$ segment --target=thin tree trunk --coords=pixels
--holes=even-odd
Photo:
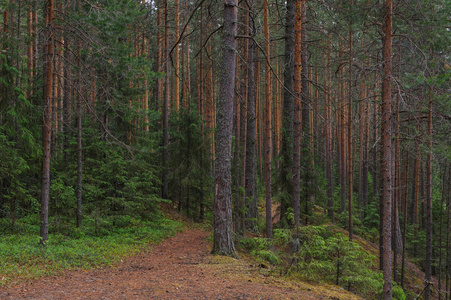
[[[156,59],[157,69],[159,73],[163,73],[164,58],[163,54],[164,44],[165,44],[162,36],[162,32],[161,28],[164,22],[163,15],[165,9],[162,4],[163,0],[156,0],[157,10],[157,55]],[[157,106],[160,111],[161,104],[162,100],[163,90],[163,78],[160,77],[156,80],[157,84]]]
[[[212,253],[230,256],[236,256],[235,248],[233,238],[232,220],[231,199],[231,156],[232,140],[233,106],[236,54],[237,16],[237,3],[233,0],[224,0],[224,7],[223,44],[223,57],[220,93],[218,101],[217,130],[216,145],[217,153],[215,163],[214,204],[214,240]]]
[[[407,204],[408,194],[408,184],[409,162],[409,153],[407,149],[404,156],[405,158],[405,166],[404,179],[403,183],[404,185],[403,191],[404,190],[403,198],[404,208],[404,214],[403,235],[402,254],[401,277],[401,286],[404,290],[405,269],[406,251],[407,229],[407,221],[408,213],[407,215],[408,208]]]
[[[428,142],[427,141],[428,149],[426,165],[426,177],[426,213],[427,217],[426,234],[426,249],[425,272],[425,279],[426,289],[424,295],[424,300],[429,300],[431,296],[431,291],[430,284],[432,277],[432,236],[433,232],[432,219],[432,96],[428,96],[430,97],[429,102],[427,130]]]
[[[294,96],[293,84],[294,64],[294,34],[295,12],[295,4],[296,0],[286,0],[286,7],[285,36],[284,65],[284,83],[283,100],[282,123],[283,130],[282,135],[281,155],[282,161],[280,165],[281,187],[281,194],[285,193],[291,196],[281,200],[280,209],[280,217],[282,222],[287,222],[286,212],[292,203],[289,203],[293,200],[292,191],[292,182],[288,179],[292,177],[293,138]]]
[[[303,0],[295,0],[295,13],[294,36],[295,43],[294,44],[294,83],[293,81],[294,97],[293,134],[293,148],[292,187],[292,205],[294,213],[294,228],[298,228],[300,225],[300,162],[301,158],[300,154],[301,148],[301,105],[302,93],[301,74],[303,65],[302,64],[302,18]]]
[[[352,241],[353,237],[353,212],[352,208],[353,204],[353,152],[352,148],[353,134],[353,121],[352,92],[353,87],[352,83],[353,81],[352,77],[353,75],[352,71],[353,59],[353,36],[352,25],[351,23],[349,34],[349,70],[348,93],[348,121],[347,119],[348,126],[348,195],[349,229],[349,240]],[[350,9],[354,8],[353,7],[353,0],[350,0]]]
[[[360,219],[363,220],[366,209],[367,203],[368,180],[367,163],[367,154],[368,148],[367,137],[368,139],[367,133],[368,123],[369,121],[367,117],[367,103],[366,99],[364,76],[360,83],[360,102],[359,106],[360,110],[360,119],[359,126],[360,130],[359,139],[360,150],[359,177],[359,197],[358,202],[360,213]]]
[[[63,151],[64,161],[68,161],[68,150],[70,146],[69,141],[71,118],[71,112],[72,80],[72,69],[70,64],[67,64],[64,70],[64,77],[63,100],[63,134],[64,138]],[[71,61],[72,59],[71,40],[67,32],[64,39],[64,60],[67,62]]]
[[[215,155],[214,138],[214,129],[215,125],[214,120],[214,108],[213,85],[213,62],[211,61],[207,66],[206,72],[205,87],[205,94],[206,116],[206,120],[208,131],[208,135],[210,139],[210,156],[213,161]],[[207,53],[211,53],[211,42],[209,41],[206,47]]]
[[[307,51],[308,47],[306,26],[307,24],[307,13],[305,4],[305,0],[302,0],[301,23],[302,21],[301,30],[301,60],[302,64],[301,73],[301,96],[302,94],[301,103],[301,118],[300,122],[301,142],[301,148],[308,149],[310,143],[309,128],[309,119],[311,107],[311,103],[309,97],[308,55]],[[311,216],[309,203],[312,202],[311,195],[312,197],[312,177],[311,173],[313,172],[309,163],[308,156],[304,157],[306,159],[300,158],[306,165],[307,172],[304,172],[306,185],[305,190],[305,225],[308,225],[308,216]]]
[[[380,100],[378,95],[379,94],[375,92],[376,88],[379,84],[379,78],[377,74],[374,75],[375,87],[373,91],[374,102],[373,109],[373,124],[372,128],[373,136],[373,142],[374,146],[373,151],[373,167],[372,171],[373,183],[373,196],[374,198],[379,195],[378,178],[378,161],[379,163],[378,154],[378,146],[379,134],[378,130],[379,116],[378,118],[379,110],[379,104]]]
[[[78,84],[77,101],[77,187],[76,189],[77,207],[76,219],[77,223],[77,228],[81,228],[82,218],[82,165],[83,161],[82,148],[82,98],[80,94],[81,92],[81,72],[78,72],[78,76],[77,80]],[[77,41],[76,51],[77,53],[77,60],[79,65],[80,58],[79,60],[80,54],[81,42]],[[81,12],[81,4],[80,0],[77,0],[77,10]],[[78,65],[79,71],[81,69]]]
[[[445,197],[446,190],[445,187],[446,169],[446,164],[443,168],[442,183],[442,190],[441,188],[442,195],[440,209],[440,215],[439,222],[440,226],[439,231],[439,261],[438,265],[439,271],[438,282],[438,286],[439,300],[441,299],[442,281],[442,260],[443,262],[442,255],[442,249],[443,227],[443,209]]]
[[[184,74],[185,78],[183,85],[183,99],[184,107],[187,108],[189,107],[191,89],[190,76],[190,57],[189,52],[190,54],[189,37],[189,24],[187,24],[186,27],[186,33],[184,39],[185,40],[184,47],[184,51],[186,58],[185,57],[185,62],[183,65],[185,69],[185,70]],[[184,1],[185,19],[188,14],[188,1]]]
[[[33,39],[34,35],[33,24],[33,8],[32,3],[28,2],[27,19],[27,28],[28,36],[29,40],[27,48],[27,61],[28,77],[29,75],[28,82],[29,86],[28,87],[27,93],[27,97],[31,102],[31,97],[33,93],[33,81],[34,71],[33,64],[34,66],[33,59],[34,59],[33,54]]]
[[[246,179],[245,186],[248,212],[247,217],[247,229],[253,232],[258,231],[258,213],[257,190],[257,171],[256,124],[256,111],[255,106],[256,102],[255,91],[255,45],[252,39],[247,39],[248,46],[247,69],[247,130],[246,153],[246,169],[245,173]],[[253,0],[248,0],[248,20],[249,36],[254,36],[254,21]]]
[[[80,95],[77,98],[77,187],[76,191],[77,205],[77,228],[81,228],[82,216],[82,165],[83,161],[82,146],[82,100]]]
[[[399,249],[402,249],[398,245],[399,242],[397,233],[397,229],[399,226],[399,218],[398,211],[400,184],[399,164],[400,154],[399,129],[399,111],[398,102],[396,99],[395,104],[395,110],[394,114],[395,118],[394,146],[394,150],[392,156],[394,153],[394,157],[393,162],[394,162],[393,175],[393,179],[394,185],[392,215],[392,239],[393,261],[393,281],[397,283],[397,262]]]
[[[248,68],[244,65],[248,60],[249,45],[247,41],[243,41],[244,43],[244,56],[245,60],[241,68],[243,71],[243,77],[241,89],[240,94],[243,96],[238,98],[241,103],[240,118],[241,123],[240,126],[240,139],[241,143],[240,148],[240,164],[241,162],[240,171],[240,192],[239,194],[240,218],[239,220],[240,230],[245,236],[245,219],[246,197],[245,189],[246,181],[246,162],[247,158],[246,155],[247,133],[247,91],[246,80],[248,79],[247,72]],[[245,24],[249,24],[249,16],[248,12],[244,12],[244,20]],[[249,27],[245,25],[245,35],[249,36]]]
[[[149,117],[148,119],[149,113],[149,86],[148,81],[146,78],[143,84],[145,92],[144,91],[143,99],[144,121],[144,125],[143,127],[145,132],[149,132],[150,127],[149,126]],[[142,31],[142,55],[143,55],[148,59],[150,59],[149,51],[147,41],[148,43],[148,37],[146,33]],[[144,6],[146,5],[146,1],[142,0],[142,5]]]
[[[234,171],[234,183],[235,191],[234,195],[233,204],[234,209],[233,211],[234,225],[234,229],[235,233],[240,234],[239,225],[239,214],[240,209],[239,205],[240,191],[240,155],[239,157],[240,149],[240,111],[241,107],[239,99],[234,101],[233,116],[233,124],[234,134],[233,134],[235,138],[234,143],[234,148],[233,161],[235,170]],[[235,86],[236,90],[240,90],[240,77],[239,79],[240,71],[238,67],[237,67],[236,74],[235,82]],[[239,62],[237,58],[236,67],[239,66]]]
[[[416,155],[415,161],[414,176],[414,181],[413,190],[414,188],[413,196],[412,219],[412,223],[414,227],[414,236],[417,236],[417,232],[419,227],[418,214],[419,197],[420,183],[420,161],[421,157],[420,148],[420,143],[417,138],[415,141]],[[413,253],[416,257],[417,247],[417,242],[414,242],[414,246]],[[419,134],[419,125],[417,125],[417,134]]]
[[[340,209],[340,213],[344,213],[346,210],[346,202],[348,193],[347,189],[348,179],[347,181],[348,173],[348,166],[347,145],[348,147],[347,138],[347,118],[346,120],[347,107],[345,97],[345,82],[344,84],[345,67],[342,67],[339,73],[341,74],[340,81],[338,85],[339,91],[339,97],[338,101],[339,107],[339,126],[338,130],[339,134],[339,152],[340,160],[339,164],[340,176],[340,196],[341,202]],[[345,48],[344,43],[341,39],[339,42],[339,46],[341,50],[338,54],[341,60],[344,52],[345,54]]]
[[[383,54],[384,63],[383,67],[384,75],[382,86],[382,106],[381,129],[381,202],[383,203],[382,220],[382,226],[383,238],[381,242],[383,255],[383,277],[384,281],[383,294],[383,299],[392,299],[392,254],[390,245],[392,233],[391,229],[392,207],[392,190],[393,186],[391,170],[392,159],[391,155],[392,151],[392,145],[391,141],[392,129],[391,118],[392,114],[391,101],[391,82],[392,60],[392,23],[393,9],[392,0],[385,0],[385,24],[384,33],[385,31]]]
[[[450,259],[450,224],[451,218],[450,220],[450,215],[451,209],[450,211],[451,199],[450,195],[451,193],[451,189],[448,185],[447,192],[445,193],[446,197],[446,212],[447,216],[446,227],[446,255],[445,270],[446,274],[445,279],[446,283],[445,284],[445,293],[446,297],[445,298],[446,300],[450,299],[449,294],[449,287]],[[451,180],[451,167],[449,164],[448,166],[448,170],[449,170],[447,175],[448,180],[447,181]]]
[[[180,87],[179,89],[180,81],[180,74],[179,45],[177,44],[174,49],[174,55],[173,59],[174,65],[174,109],[176,113],[179,109],[180,103]],[[174,0],[174,31],[175,39],[178,40],[179,38],[179,0]]]
[[[327,199],[328,215],[331,219],[333,223],[334,222],[333,183],[333,173],[332,169],[333,165],[332,158],[332,135],[331,94],[331,33],[328,33],[327,52],[327,62],[326,79],[325,112],[324,128],[325,134],[325,143],[326,175],[328,183],[327,192]]]
[[[169,12],[168,1],[170,0],[165,0],[164,18],[165,22],[165,39],[164,43],[165,59],[165,69],[164,94],[163,117],[163,158],[162,165],[163,163],[162,185],[162,199],[169,199],[168,182],[169,168],[168,164],[169,160],[169,151],[168,147],[169,143],[169,103],[170,99],[169,82],[169,22],[168,14]]]
[[[43,115],[43,121],[42,144],[43,152],[42,175],[41,200],[41,214],[40,231],[41,243],[45,246],[48,239],[48,233],[49,225],[48,221],[49,211],[50,173],[51,145],[52,113],[52,101],[53,73],[53,40],[54,34],[53,30],[54,12],[54,0],[49,0],[48,2],[46,18],[46,37],[44,53],[45,72],[45,81],[43,99],[44,110]]]
[[[263,178],[262,163],[262,125],[263,123],[262,118],[261,87],[261,63],[259,60],[259,50],[255,54],[255,74],[256,96],[256,132],[257,154],[257,169],[260,175],[260,178]]]
[[[270,46],[269,23],[269,0],[264,0],[263,4],[264,18],[265,53],[266,57],[265,70],[265,102],[264,113],[265,135],[264,143],[265,159],[265,186],[266,194],[265,192],[266,206],[266,235],[268,239],[272,239],[272,208],[271,177],[272,137],[271,131],[272,127],[271,109],[272,103],[272,86],[271,79],[270,56]]]

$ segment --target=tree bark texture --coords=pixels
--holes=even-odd
[[[51,144],[52,114],[52,98],[53,76],[53,38],[54,34],[53,30],[54,12],[54,0],[49,0],[48,2],[46,20],[46,37],[44,53],[45,55],[45,79],[43,99],[43,104],[44,108],[43,115],[42,144],[43,152],[42,175],[41,200],[41,212],[40,231],[41,241],[44,245],[48,239],[48,232],[49,226],[48,222],[49,210],[50,174]]]
[[[424,300],[429,300],[431,297],[431,289],[430,284],[432,277],[432,236],[433,232],[432,217],[432,153],[432,96],[430,96],[428,108],[427,134],[428,138],[428,143],[427,141],[428,148],[426,164],[426,190],[426,216],[427,220],[426,231],[426,249],[425,272],[425,280],[426,288],[424,296]]]
[[[235,0],[224,0],[224,7],[223,44],[223,57],[220,90],[220,94],[218,99],[217,122],[216,152],[215,167],[214,194],[214,240],[212,253],[230,256],[236,256],[235,248],[233,239],[232,218],[231,193],[231,162],[232,140],[233,106],[235,73],[236,65],[236,46],[237,24],[237,4]]]
[[[173,60],[174,64],[174,109],[176,112],[179,110],[180,102],[180,74],[179,45],[177,44],[174,49],[174,56]],[[174,33],[176,41],[179,37],[179,6],[180,1],[178,0],[174,0]]]
[[[264,14],[264,25],[265,47],[266,60],[265,67],[265,102],[264,113],[265,135],[264,143],[265,177],[265,188],[266,210],[266,235],[268,239],[272,239],[272,207],[271,176],[272,141],[272,108],[272,81],[270,63],[270,46],[269,23],[269,0],[264,0],[263,6]]]
[[[169,30],[168,7],[168,1],[170,0],[165,0],[164,18],[165,20],[165,40],[164,44],[165,58],[165,69],[164,94],[163,117],[163,160],[162,189],[162,199],[169,199],[168,181],[169,169],[168,162],[169,164],[169,151],[168,147],[169,143],[169,103],[170,99],[169,82],[169,64],[168,60],[169,56]]]
[[[257,164],[256,131],[255,82],[255,45],[253,39],[248,39],[247,76],[247,131],[246,154],[246,170],[245,174],[246,178],[245,183],[245,187],[247,203],[247,220],[246,225],[247,229],[254,232],[258,231],[257,222],[258,217],[257,186]],[[253,0],[248,0],[248,10],[250,15],[248,19],[249,36],[254,36],[253,27],[254,29],[253,16]]]
[[[349,39],[349,70],[348,93],[348,118],[347,122],[348,128],[348,178],[348,207],[349,229],[349,240],[352,241],[353,237],[353,119],[353,108],[352,103],[353,97],[352,93],[353,89],[353,71],[352,67],[353,63],[353,37],[352,24],[350,24]],[[353,7],[353,0],[350,0],[350,9],[354,8]]]
[[[393,178],[391,173],[392,163],[392,142],[391,138],[392,134],[392,116],[391,81],[392,59],[392,21],[393,11],[392,0],[385,0],[385,32],[383,54],[384,64],[383,68],[384,74],[382,86],[382,105],[381,128],[381,201],[383,203],[382,226],[383,262],[383,277],[384,281],[383,294],[383,299],[392,299],[392,270],[391,265],[392,263],[391,238],[392,233],[391,228],[392,208]]]
[[[325,116],[324,123],[325,154],[326,166],[327,190],[327,201],[328,215],[333,221],[334,217],[334,212],[333,181],[333,173],[332,166],[333,168],[332,155],[332,125],[331,92],[331,55],[330,51],[331,41],[331,34],[329,31],[328,35],[327,48],[327,63],[326,80],[325,78],[326,86],[325,104],[324,113]]]
[[[300,224],[300,166],[301,154],[300,156],[301,148],[301,115],[302,83],[301,74],[303,65],[302,64],[302,18],[303,0],[296,0],[295,3],[294,43],[294,80],[293,84],[294,88],[294,103],[293,126],[293,146],[292,189],[292,204],[294,216],[294,227],[297,228]]]
[[[292,194],[292,175],[293,137],[294,93],[293,87],[294,61],[294,34],[295,12],[295,0],[287,0],[286,3],[285,40],[284,61],[284,85],[283,98],[282,121],[282,138],[281,153],[282,161],[280,165],[281,187],[281,192],[287,194],[287,197],[281,199],[280,212],[280,217],[282,221],[286,221],[286,214],[287,208],[291,206]]]

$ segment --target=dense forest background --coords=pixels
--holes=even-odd
[[[307,1],[249,0],[236,3],[238,17],[234,65],[233,126],[225,133],[232,137],[230,181],[234,237],[239,240],[250,233],[264,233],[269,240],[280,238],[285,229],[302,226],[334,223],[348,230],[350,241],[355,233],[373,242],[382,241],[384,174],[389,174],[394,281],[403,286],[405,255],[426,270],[427,282],[433,275],[445,280],[438,289],[448,291],[450,275],[451,134],[450,2],[437,0],[417,1],[393,0],[392,65],[389,81],[391,94],[389,122],[383,121],[382,85],[384,77],[384,62],[386,1]],[[38,226],[42,244],[53,234],[73,234],[74,230],[86,230],[87,234],[100,235],[109,228],[133,225],[140,220],[157,220],[161,217],[159,203],[169,203],[195,220],[213,220],[215,159],[224,155],[222,144],[224,112],[220,103],[223,73],[228,72],[223,37],[223,3],[215,1],[48,0],[2,0],[0,4],[0,234],[5,235],[22,233],[26,224]],[[390,159],[388,170],[381,162],[381,142],[388,136],[382,125],[389,123]],[[293,234],[293,245],[303,235]],[[295,250],[306,250],[305,245],[294,245]],[[276,223],[272,219],[273,211],[277,211]],[[397,264],[397,257],[402,257],[402,266]]]

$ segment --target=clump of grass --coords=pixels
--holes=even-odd
[[[28,279],[36,279],[42,276],[58,274],[65,270],[72,269],[83,269],[96,268],[114,265],[124,258],[140,251],[153,244],[157,243],[181,230],[182,224],[176,221],[165,219],[159,219],[155,221],[146,221],[131,218],[130,222],[122,222],[120,227],[116,226],[104,227],[101,235],[95,234],[88,219],[86,229],[78,230],[73,228],[71,232],[50,234],[46,247],[40,245],[38,236],[39,228],[34,224],[30,224],[25,220],[19,220],[15,226],[19,228],[20,234],[9,232],[5,229],[0,231],[0,286],[7,286]],[[7,228],[8,226],[0,220],[0,228]]]

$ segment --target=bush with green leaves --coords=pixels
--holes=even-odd
[[[273,250],[273,242],[266,238],[256,237],[253,238],[249,237],[245,237],[239,240],[239,246],[249,251],[252,256],[275,265],[279,264],[281,260],[279,255]]]
[[[357,293],[362,295],[368,298],[377,296],[382,290],[383,285],[382,274],[375,270],[376,257],[370,254],[355,242],[349,240],[343,234],[333,232],[330,227],[324,226],[309,226],[299,227],[296,233],[291,230],[283,229],[275,230],[274,237],[276,242],[280,245],[284,245],[293,243],[293,237],[297,235],[300,243],[299,250],[292,258],[295,265],[291,267],[291,272],[298,274],[305,279],[339,285],[345,288],[350,288]],[[395,299],[403,299],[403,292],[397,290],[397,295]]]

